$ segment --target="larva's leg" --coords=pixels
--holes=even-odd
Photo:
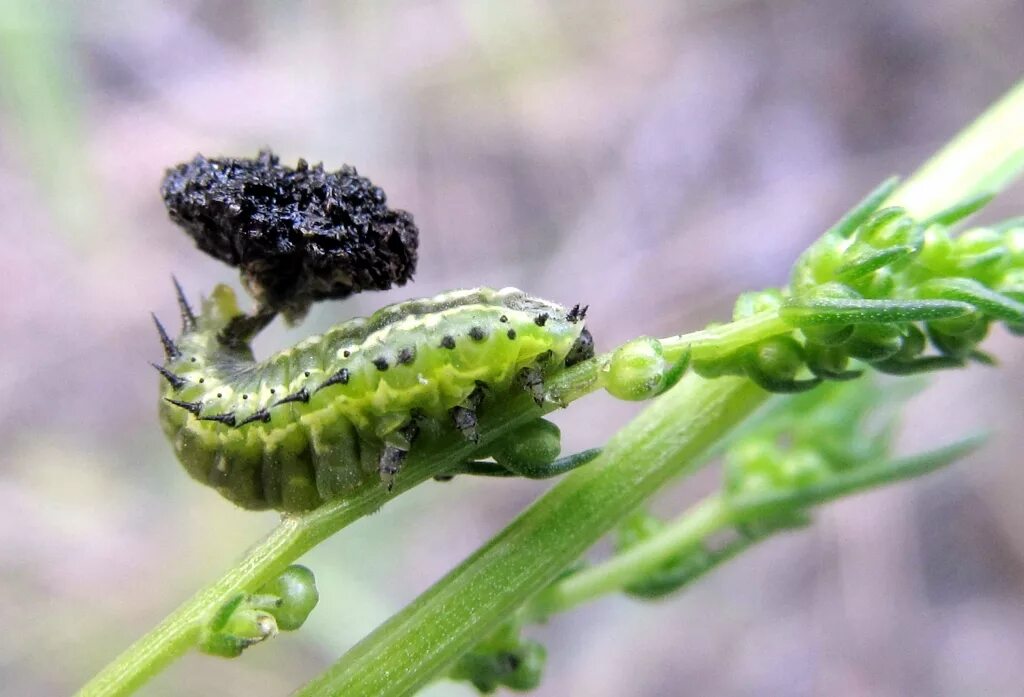
[[[479,440],[477,411],[486,397],[487,385],[478,381],[476,387],[466,399],[463,405],[453,407],[449,412],[455,426],[468,441],[476,444]]]
[[[395,479],[408,455],[409,450],[420,433],[419,415],[413,414],[405,424],[395,432],[399,445],[392,443],[385,443],[378,464],[378,472],[381,480],[390,492],[393,488]]]
[[[469,441],[475,443],[479,441],[478,421],[475,410],[467,407],[458,406],[451,408],[450,412],[453,423],[458,431]]]
[[[392,490],[396,476],[401,469],[402,465],[407,457],[408,451],[389,444],[386,444],[383,449],[380,458],[378,468],[381,481],[385,484],[389,492]]]
[[[545,395],[542,371],[536,367],[525,367],[520,370],[517,378],[520,385],[531,395],[538,406],[543,404]]]
[[[355,427],[346,420],[339,419],[330,424],[315,423],[310,426],[310,442],[313,453],[315,469],[316,487],[322,499],[326,501],[337,499],[356,489],[365,479],[361,458],[360,436]]]

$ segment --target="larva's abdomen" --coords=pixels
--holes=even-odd
[[[413,436],[409,428],[414,418],[450,421],[453,407],[475,407],[481,398],[498,399],[515,389],[518,372],[527,368],[541,375],[562,369],[571,350],[581,345],[582,314],[511,289],[462,291],[387,307],[368,318],[350,321],[257,364],[247,346],[220,340],[220,332],[237,312],[231,292],[222,286],[206,304],[194,327],[171,344],[174,354],[162,369],[165,379],[161,412],[163,425],[189,475],[217,489],[240,507],[306,511],[376,480],[384,448],[408,450]]]

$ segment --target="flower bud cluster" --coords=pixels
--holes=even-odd
[[[859,364],[887,373],[903,375],[961,366],[970,361],[991,363],[991,359],[977,347],[994,323],[1003,323],[1013,333],[1024,334],[1024,219],[956,234],[951,226],[982,205],[981,198],[919,222],[900,207],[878,208],[895,184],[889,183],[880,188],[806,251],[795,266],[788,288],[746,294],[737,301],[733,319],[741,320],[766,311],[775,312],[796,330],[757,342],[725,357],[693,361],[694,370],[707,378],[725,374],[746,375],[770,392],[800,392],[827,380],[847,380],[860,375]]]

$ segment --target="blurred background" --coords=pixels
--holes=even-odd
[[[849,205],[890,173],[908,173],[1020,77],[1024,66],[1024,4],[1014,0],[821,1],[761,0],[323,2],[0,1],[0,598],[0,692],[12,695],[66,695],[272,528],[276,515],[239,511],[182,473],[155,418],[158,378],[146,363],[161,356],[148,311],[173,319],[172,271],[195,298],[236,273],[199,253],[166,216],[157,190],[165,168],[196,154],[250,156],[270,145],[289,163],[301,156],[334,169],[349,162],[387,191],[391,205],[413,212],[421,232],[421,261],[414,285],[320,307],[296,330],[274,326],[258,343],[264,353],[382,304],[462,286],[512,284],[562,303],[590,303],[590,325],[601,349],[639,334],[666,335],[728,318],[736,293],[782,283],[793,258]],[[908,452],[987,428],[996,434],[984,451],[940,475],[827,507],[811,530],[767,542],[680,595],[654,605],[610,597],[530,631],[549,647],[549,665],[540,695],[1019,695],[1024,684],[1024,418],[1021,407],[1023,348],[998,332],[987,344],[1003,364],[942,375],[908,409],[900,446]],[[317,573],[322,601],[306,627],[232,661],[189,655],[148,686],[142,694],[284,695],[313,676],[503,526],[548,484],[458,480],[421,487],[321,546],[303,560]],[[595,394],[558,416],[568,450],[597,445],[636,409]],[[709,470],[656,502],[668,514],[717,485]],[[990,219],[1024,212],[1024,188],[1017,185],[985,212]],[[437,683],[431,697],[472,695],[464,685]]]

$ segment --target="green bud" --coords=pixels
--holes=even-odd
[[[962,331],[955,334],[947,334],[930,322],[927,326],[928,335],[935,347],[944,355],[959,359],[965,359],[973,353],[976,347],[987,335],[989,324],[987,320],[982,319],[966,331]]]
[[[318,602],[319,596],[312,571],[303,565],[291,565],[280,576],[262,587],[258,593],[278,598],[276,605],[270,610],[276,619],[278,628],[284,631],[294,631],[301,627]]]
[[[522,641],[516,652],[511,652],[502,656],[504,667],[509,670],[502,675],[500,679],[503,684],[511,690],[522,691],[527,691],[535,689],[539,686],[546,662],[547,655],[544,646],[535,641],[526,639]]]
[[[898,327],[884,324],[863,324],[857,325],[853,334],[850,339],[844,346],[852,357],[868,361],[875,361],[884,360],[891,357],[901,350],[903,346],[903,339],[901,331]]]
[[[641,337],[623,345],[614,352],[604,374],[604,386],[609,393],[618,398],[633,401],[649,399],[660,393],[664,379],[670,365],[664,357],[661,342],[649,337]]]
[[[978,312],[974,312],[958,317],[930,321],[927,325],[931,331],[946,335],[955,336],[967,334],[976,334],[978,330],[978,325],[985,322],[984,316]]]
[[[748,438],[739,443],[727,452],[724,465],[724,482],[726,494],[746,493],[771,489],[780,481],[779,472],[785,454],[770,440],[759,438]]]
[[[854,377],[860,373],[847,371],[849,363],[849,355],[843,346],[828,346],[817,344],[810,344],[805,348],[807,364],[811,371],[820,377],[832,379],[844,379]],[[852,325],[850,329],[852,335]]]
[[[852,336],[854,329],[854,325],[812,325],[799,329],[809,344],[807,348],[812,344],[823,346],[838,346],[844,343]]]
[[[914,227],[914,221],[907,216],[905,209],[898,207],[890,207],[877,210],[856,232],[857,239],[877,248],[889,247],[904,244],[908,239],[910,230]]]
[[[555,461],[561,451],[560,430],[556,425],[544,419],[537,419],[514,430],[494,444],[493,456],[496,462],[511,471],[529,477],[534,473],[543,469]]]
[[[802,347],[796,340],[790,337],[781,336],[764,340],[754,347],[751,357],[754,365],[761,374],[777,380],[787,380],[792,379],[804,364]]]
[[[904,362],[916,358],[925,350],[927,342],[924,334],[916,325],[908,324],[904,329],[901,349],[890,357],[892,360]]]
[[[935,225],[929,227],[924,234],[924,242],[921,252],[917,258],[917,262],[926,269],[936,275],[944,276],[955,272],[955,264],[953,260],[953,244],[946,227]]]
[[[786,455],[781,463],[780,470],[786,486],[797,488],[809,486],[824,480],[831,475],[831,470],[826,461],[817,451],[805,449],[795,449]]]

